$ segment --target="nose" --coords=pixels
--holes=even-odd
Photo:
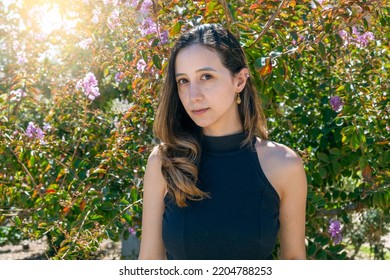
[[[192,82],[190,85],[190,89],[189,96],[191,102],[197,102],[202,100],[203,99],[203,95],[199,86],[196,82]]]

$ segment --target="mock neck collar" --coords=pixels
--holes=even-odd
[[[232,152],[237,151],[241,149],[242,142],[245,140],[247,135],[246,132],[242,132],[234,134],[223,136],[209,136],[203,135],[203,146],[206,152],[217,152],[219,153],[224,152]]]

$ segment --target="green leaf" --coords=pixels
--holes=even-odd
[[[116,241],[118,238],[118,234],[114,231],[110,229],[106,229],[106,232],[109,238],[110,239],[114,241]]]
[[[132,225],[133,221],[132,217],[128,213],[124,213],[123,216],[123,217],[129,225]]]
[[[18,216],[14,216],[13,221],[14,219],[15,224],[19,227],[21,227],[22,223],[19,217]]]
[[[329,153],[333,155],[341,155],[341,153],[340,149],[336,148],[331,148],[330,150],[329,148]]]
[[[343,40],[340,35],[336,34],[334,35],[339,46],[343,46],[344,44]]]
[[[330,32],[332,28],[332,23],[327,23],[325,26],[325,31],[326,33],[330,33]]]
[[[177,22],[176,22],[174,26],[171,28],[170,33],[171,36],[174,36],[180,33],[181,29],[181,22],[179,21]]]
[[[296,31],[294,31],[290,32],[290,33],[292,37],[295,41],[298,41],[298,36]]]
[[[325,57],[326,55],[325,45],[321,42],[319,42],[319,50],[322,57]]]
[[[317,247],[315,243],[311,242],[308,247],[308,249],[307,253],[309,257],[314,256],[317,250]]]
[[[96,169],[91,173],[94,174],[104,174],[108,171],[105,169],[98,168]]]
[[[327,176],[327,172],[326,168],[322,167],[321,167],[319,171],[319,173],[321,177],[321,178],[325,179]]]
[[[317,156],[317,158],[324,162],[329,162],[329,157],[324,153],[318,153]]]
[[[332,167],[333,165],[333,169],[336,175],[340,174],[342,169],[342,168],[339,162],[338,161],[334,161],[336,162],[333,162]]]
[[[308,216],[314,216],[315,212],[316,214],[316,209],[312,203],[308,203],[307,210],[306,212]]]
[[[162,69],[162,65],[160,57],[161,56],[155,55],[153,57],[153,62],[156,67],[160,70]]]
[[[90,219],[95,221],[100,220],[101,220],[105,217],[102,215],[95,214],[95,215],[90,216]]]

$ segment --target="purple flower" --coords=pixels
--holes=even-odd
[[[339,244],[342,240],[342,233],[341,224],[338,220],[334,219],[331,219],[329,223],[329,227],[328,230],[335,245]]]
[[[358,30],[356,26],[355,25],[352,29],[352,34],[356,36],[359,36],[360,35],[360,31]]]
[[[144,19],[141,23],[141,27],[140,28],[142,37],[143,36],[144,36],[158,32],[157,31],[157,26],[149,16],[148,18]]]
[[[340,30],[338,33],[341,38],[343,39],[347,39],[349,35],[347,31],[343,30]]]
[[[123,80],[124,76],[123,77],[124,73],[122,72],[117,72],[115,75],[115,80],[118,84],[119,83]]]
[[[135,235],[136,233],[135,229],[131,227],[128,228],[130,229],[128,229],[130,233],[130,234]]]
[[[76,89],[81,89],[84,93],[90,100],[94,100],[96,97],[100,95],[99,88],[97,87],[98,83],[93,73],[89,72],[89,74],[88,72],[84,78],[84,79],[78,81],[76,85]]]
[[[96,24],[99,22],[99,17],[101,13],[100,9],[99,8],[95,8],[92,13],[93,14],[92,21],[95,25]]]
[[[79,43],[78,45],[83,49],[88,49],[90,44],[92,43],[92,39],[90,38],[86,38],[88,39],[85,39],[80,42]]]
[[[45,123],[43,127],[43,131],[47,131],[51,129],[53,127],[49,124]]]
[[[372,32],[366,32],[363,34],[358,36],[357,40],[356,38],[358,45],[362,48],[367,46],[369,42],[370,41],[375,39],[375,38]]]
[[[140,12],[144,14],[148,14],[150,9],[150,8],[153,4],[152,0],[144,0],[141,5]]]
[[[20,64],[24,64],[28,62],[27,56],[25,52],[23,51],[21,51],[17,53],[17,63]]]
[[[132,0],[130,4],[131,7],[133,8],[137,7],[138,3],[138,0]]]
[[[161,45],[162,44],[167,44],[168,42],[168,31],[166,30],[164,31],[160,34]]]
[[[144,71],[147,65],[145,61],[143,60],[145,59],[140,59],[137,64],[137,69],[142,72]]]
[[[44,136],[44,132],[39,128],[40,127],[36,125],[32,122],[29,122],[28,126],[26,130],[26,134],[29,138],[33,138],[41,140],[43,140]]]
[[[341,98],[338,96],[332,96],[329,101],[332,108],[335,112],[338,112],[342,110],[343,106],[343,104]]]
[[[119,12],[118,10],[114,10],[111,14],[109,18],[107,19],[107,23],[111,30],[115,30],[116,27],[121,26],[120,20],[119,17]]]
[[[11,97],[10,100],[11,101],[16,101],[16,102],[20,101],[22,97],[26,96],[26,93],[21,89],[16,89],[18,90],[14,90],[10,92]]]

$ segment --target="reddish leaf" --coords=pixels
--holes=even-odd
[[[365,180],[366,181],[370,181],[372,178],[372,170],[370,166],[368,164],[362,171],[362,175]]]
[[[272,73],[272,66],[271,59],[267,59],[266,62],[266,64],[262,67],[260,68],[259,73],[261,77],[264,77]]]
[[[64,207],[62,211],[64,215],[67,215],[69,213],[70,209],[70,207]]]
[[[86,200],[82,200],[82,202],[80,204],[80,209],[82,212],[85,208],[86,204]]]

